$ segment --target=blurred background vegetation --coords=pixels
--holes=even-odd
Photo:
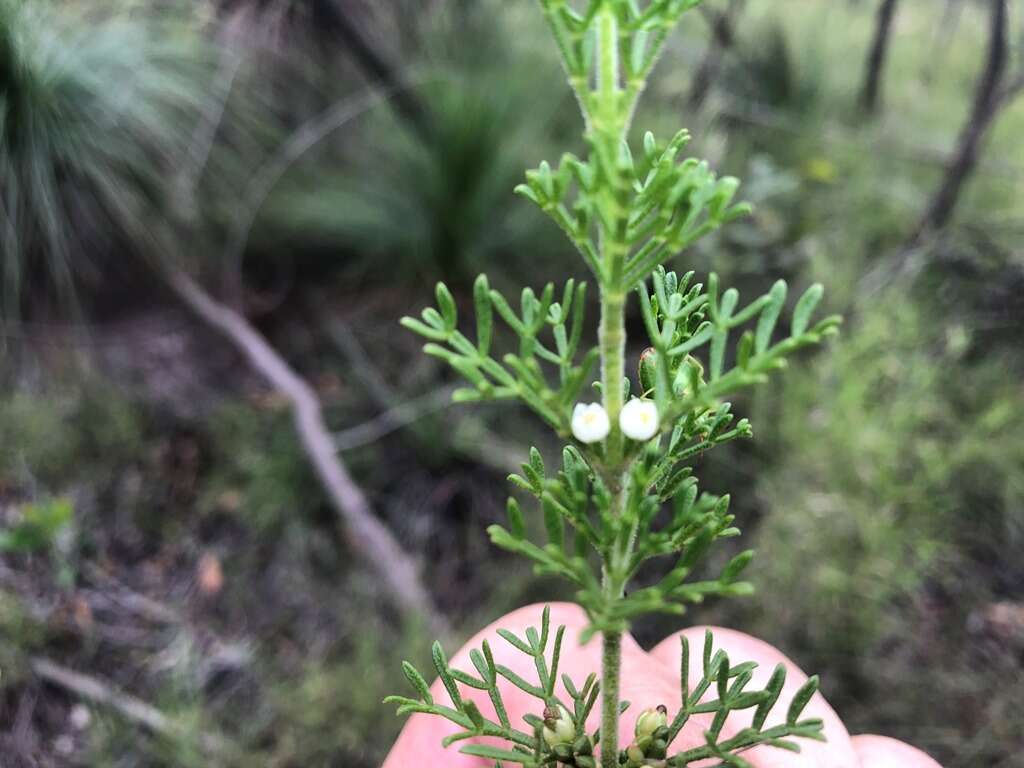
[[[464,301],[478,270],[500,287],[584,272],[553,226],[510,192],[525,167],[580,147],[578,118],[535,7],[527,0],[72,0],[0,0],[0,632],[0,762],[5,766],[377,766],[400,724],[379,700],[401,686],[399,658],[421,661],[429,645],[423,624],[397,610],[346,533],[346,514],[321,483],[285,399],[234,335],[197,308],[194,290],[228,312],[302,376],[369,511],[419,564],[425,586],[456,639],[525,601],[570,597],[487,544],[484,526],[503,514],[507,475],[533,443],[555,456],[541,429],[510,407],[447,408],[447,375],[396,322],[429,301],[434,281],[444,277]],[[853,731],[892,734],[926,749],[948,768],[1024,766],[1024,346],[1024,97],[1024,8],[1006,0],[707,0],[671,42],[636,124],[663,137],[687,125],[695,152],[742,180],[757,213],[676,260],[679,268],[714,269],[753,296],[781,276],[798,286],[823,281],[829,308],[847,316],[843,336],[736,406],[754,421],[756,440],[702,457],[697,470],[709,491],[733,489],[733,507],[755,548],[756,598],[694,610],[687,621],[725,624],[761,635],[822,676],[826,694]],[[635,628],[650,643],[679,623],[655,620]]]

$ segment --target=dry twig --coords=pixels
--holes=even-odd
[[[144,701],[121,691],[101,679],[77,672],[44,657],[31,657],[30,664],[33,673],[43,681],[55,685],[96,704],[111,708],[126,718],[142,725],[151,731],[163,736],[178,738],[190,736],[190,731],[187,727]],[[223,754],[228,751],[228,743],[220,737],[205,732],[198,737],[201,748],[209,755]]]
[[[292,406],[295,426],[303,448],[335,509],[343,522],[343,533],[355,552],[359,554],[377,575],[402,608],[425,617],[436,633],[448,636],[448,624],[434,608],[432,600],[421,582],[416,564],[391,533],[375,516],[366,497],[337,455],[333,440],[323,420],[321,403],[314,390],[243,316],[209,296],[198,283],[181,270],[165,271],[165,279],[176,294],[203,322],[226,338],[275,389],[287,398]]]

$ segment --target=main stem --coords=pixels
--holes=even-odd
[[[619,751],[618,742],[619,692],[621,665],[621,650],[622,632],[603,632],[602,667],[602,710],[600,752],[602,768],[617,768]]]
[[[628,248],[626,237],[628,225],[628,189],[618,168],[620,144],[624,137],[627,119],[622,112],[619,64],[619,36],[618,21],[611,3],[605,3],[598,15],[598,57],[596,112],[590,124],[597,152],[608,178],[608,196],[600,202],[606,207],[605,221],[612,223],[601,231],[601,255],[604,277],[601,289],[601,317],[599,331],[603,402],[612,427],[605,444],[605,461],[608,472],[613,514],[620,514],[625,500],[623,453],[623,437],[618,423],[623,404],[623,382],[625,375],[625,336],[624,319],[626,290],[623,274]],[[602,700],[600,750],[602,768],[617,768],[619,755],[618,734],[622,631],[608,630],[602,633]],[[605,598],[610,604],[622,598],[620,564],[614,561],[605,564],[604,580]]]

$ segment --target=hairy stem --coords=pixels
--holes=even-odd
[[[602,704],[600,752],[602,768],[617,768],[619,751],[618,742],[619,692],[621,665],[621,649],[622,633],[609,631],[602,634],[603,649],[602,656]]]
[[[619,37],[618,22],[611,4],[607,2],[600,12],[598,23],[597,117],[592,124],[596,149],[608,178],[609,194],[602,202],[606,210],[605,221],[609,223],[601,231],[601,256],[604,279],[601,289],[601,317],[599,331],[603,401],[612,427],[605,447],[613,512],[620,515],[625,499],[623,438],[619,425],[619,416],[623,406],[623,382],[625,375],[625,332],[624,321],[626,290],[623,277],[626,258],[628,254],[628,185],[619,167],[620,144],[624,138],[628,116],[622,110],[619,64]],[[615,768],[618,763],[618,730],[622,632],[609,630],[603,633],[602,673],[601,768]],[[621,599],[622,591],[617,557],[605,565],[606,598],[611,604]]]
[[[600,101],[603,109],[608,110],[608,114],[616,114],[616,103],[619,86],[619,67],[618,26],[616,17],[610,3],[606,3],[600,12],[598,24],[599,28],[599,65],[597,75],[597,85]]]
[[[611,431],[606,442],[606,453],[607,465],[615,475],[616,485],[621,485],[620,474],[618,470],[622,455],[623,441],[619,425],[619,416],[623,406],[623,381],[625,373],[625,337],[624,318],[625,296],[623,292],[603,292],[601,303],[601,318],[599,330],[599,341],[601,360],[602,386],[604,406],[611,424]],[[611,487],[612,494],[618,492],[619,488]]]

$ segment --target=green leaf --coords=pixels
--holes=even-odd
[[[720,577],[721,581],[727,584],[733,583],[746,568],[754,557],[754,550],[748,550],[735,556],[728,564],[722,572]]]
[[[442,282],[437,282],[435,289],[435,295],[446,330],[450,331],[454,330],[457,324],[457,310],[455,302],[447,286]]]
[[[764,690],[766,694],[765,700],[760,704],[755,712],[752,722],[753,729],[760,730],[764,724],[768,715],[778,699],[784,686],[786,678],[786,667],[782,664],[778,664],[774,670]]]
[[[399,321],[401,325],[411,331],[434,341],[446,341],[449,335],[447,332],[431,327],[417,319],[406,316]]]
[[[544,520],[549,542],[559,547],[564,546],[564,541],[565,527],[562,515],[550,494],[544,494],[542,501],[542,508],[544,515]]]
[[[742,369],[747,369],[753,351],[755,339],[753,332],[747,329],[741,337],[737,347],[737,366]]]
[[[525,336],[526,329],[522,322],[512,309],[504,297],[499,293],[492,289],[490,292],[490,296],[493,307],[507,324],[511,327],[516,334],[520,336]]]
[[[728,333],[727,328],[723,327],[714,331],[711,342],[710,353],[710,380],[714,381],[721,377],[723,368],[725,351]]]
[[[727,655],[722,653],[721,660],[715,673],[719,700],[723,702],[727,699],[728,693],[729,669],[729,659]]]
[[[768,295],[769,301],[759,318],[756,331],[755,346],[755,353],[760,354],[768,349],[777,320],[785,303],[787,292],[787,283],[783,280],[778,280],[773,286]]]
[[[804,709],[818,689],[819,685],[819,678],[816,676],[811,676],[807,681],[798,691],[794,696],[788,709],[786,721],[789,726],[795,725],[797,721]]]
[[[822,284],[816,283],[807,289],[796,305],[794,312],[791,329],[792,336],[799,337],[806,331],[812,314],[822,297],[824,290]]]
[[[516,539],[523,539],[526,535],[526,527],[522,511],[518,503],[515,499],[510,497],[507,502],[507,514],[510,528],[510,532]]]
[[[461,748],[460,752],[467,755],[524,765],[536,765],[531,754],[485,745],[473,744]]]
[[[543,689],[531,684],[521,677],[511,669],[503,665],[497,665],[497,672],[508,680],[517,687],[535,697],[542,700],[546,697]],[[532,656],[533,654],[531,650],[527,650],[526,653]]]
[[[493,312],[488,281],[486,275],[480,274],[474,284],[474,300],[477,331],[477,347],[480,354],[485,356],[489,353],[493,331]]]
[[[702,654],[703,673],[706,678],[710,679],[712,671],[711,666],[713,643],[713,636],[710,629],[705,630],[703,649]]]
[[[457,708],[461,708],[462,704],[462,700],[455,681],[450,672],[444,652],[439,642],[435,642],[432,647],[432,657],[435,668],[443,684],[446,689],[453,704]]]
[[[406,677],[419,694],[422,700],[427,704],[433,704],[433,698],[429,690],[429,687],[425,680],[410,662],[402,661],[402,669]]]
[[[523,641],[510,631],[499,627],[497,634],[520,651],[528,655],[532,655],[533,652],[529,644]]]
[[[529,453],[529,463],[539,479],[542,480],[545,478],[545,466],[541,454],[535,447],[531,447]]]
[[[485,722],[483,716],[476,704],[472,701],[466,701],[463,708],[475,727],[480,731],[484,730]]]
[[[680,635],[681,645],[680,682],[682,697],[682,705],[684,708],[688,706],[689,692],[690,645],[688,640],[684,635]]]

